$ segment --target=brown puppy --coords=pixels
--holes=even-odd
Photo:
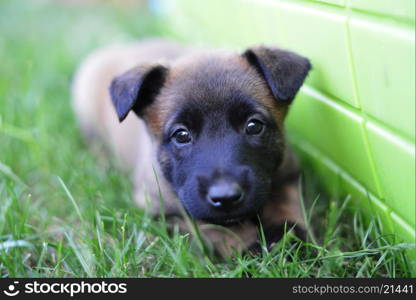
[[[250,48],[242,54],[225,51],[206,51],[186,47],[165,40],[148,40],[135,44],[110,47],[96,52],[83,63],[76,76],[73,88],[73,103],[83,132],[90,137],[98,137],[108,143],[123,162],[134,171],[135,200],[138,205],[156,215],[160,212],[160,194],[162,194],[165,214],[178,217],[184,211],[198,222],[203,233],[218,251],[228,254],[232,248],[243,249],[258,247],[258,222],[261,222],[269,245],[275,242],[280,238],[286,222],[288,229],[295,226],[295,233],[302,235],[303,219],[301,213],[296,181],[298,174],[297,166],[285,143],[283,122],[289,107],[310,69],[309,60],[294,53],[275,48],[262,46]],[[228,230],[222,230],[209,224],[225,225]]]

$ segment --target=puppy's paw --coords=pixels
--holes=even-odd
[[[275,244],[281,240],[285,233],[292,232],[294,233],[296,237],[302,241],[306,241],[307,234],[305,229],[301,225],[295,224],[291,222],[285,222],[287,223],[275,224],[270,225],[263,229],[264,237],[266,244],[267,250],[270,251],[275,245]],[[254,243],[248,248],[248,253],[257,254],[262,253],[262,245],[264,244],[259,240]]]

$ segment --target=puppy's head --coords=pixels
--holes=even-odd
[[[182,58],[169,66],[155,65],[139,66],[114,79],[110,88],[110,94],[121,122],[131,109],[146,122],[153,138],[158,146],[158,159],[164,175],[180,199],[187,212],[194,218],[220,224],[228,224],[237,222],[256,213],[270,196],[273,178],[283,159],[284,147],[283,121],[290,105],[310,69],[309,60],[291,52],[275,48],[260,46],[246,50],[242,55],[220,52]]]

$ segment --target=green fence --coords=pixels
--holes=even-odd
[[[385,232],[395,232],[407,242],[415,243],[415,13],[415,0],[350,0],[294,1],[214,0],[206,1],[184,0],[171,1],[172,28],[186,40],[195,43],[240,50],[250,45],[261,43],[272,44],[295,51],[310,58],[313,65],[313,70],[295,101],[287,121],[289,134],[295,147],[314,168],[329,191],[340,196],[349,193],[354,201],[373,215],[381,215]]]

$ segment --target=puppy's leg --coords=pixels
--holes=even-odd
[[[209,241],[213,249],[219,254],[223,257],[230,257],[234,251],[241,252],[248,248],[251,245],[258,239],[258,233],[257,226],[250,221],[247,221],[242,223],[228,227],[214,226],[211,224],[200,224],[199,226],[203,237]]]
[[[272,201],[269,201],[263,209],[260,219],[268,249],[271,249],[274,245],[277,242],[282,238],[285,232],[292,231],[300,240],[306,240],[305,222],[303,216],[301,208],[299,192],[297,182],[299,181],[296,180],[285,184],[277,191],[276,195]],[[258,241],[251,245],[249,249],[250,251],[255,253],[261,251],[261,245],[260,241]]]
[[[170,228],[173,229],[176,225],[180,231],[184,233],[192,233],[195,239],[197,235],[200,235],[205,245],[216,254],[224,258],[231,257],[234,252],[242,252],[245,250],[258,239],[258,231],[256,225],[249,220],[235,225],[225,227],[208,223],[201,221],[196,221],[192,225],[192,221],[183,216],[179,215],[173,216],[168,216]],[[195,231],[198,230],[199,234]]]

